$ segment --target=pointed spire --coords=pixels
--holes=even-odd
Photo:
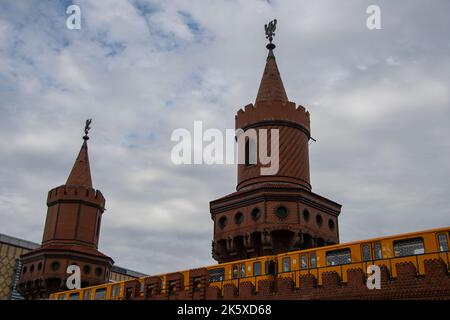
[[[265,101],[280,101],[287,102],[288,98],[282,81],[280,73],[278,69],[275,57],[273,51],[276,46],[272,42],[276,25],[277,20],[276,19],[265,25],[266,37],[270,42],[266,47],[269,51],[263,75],[260,84],[255,103],[255,106],[258,102]]]
[[[92,181],[89,162],[87,141],[89,138],[87,134],[90,128],[89,126],[93,120],[89,119],[86,122],[85,131],[85,135],[83,138],[84,141],[81,148],[77,158],[67,180],[66,185],[76,186],[80,186],[88,188],[92,188]]]

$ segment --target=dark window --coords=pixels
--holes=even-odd
[[[382,253],[382,248],[380,243],[375,243],[374,246],[375,259],[378,260],[383,258]]]
[[[394,254],[397,258],[398,257],[423,254],[424,252],[424,248],[423,239],[421,238],[412,238],[414,239],[410,239],[398,240],[394,241]]]
[[[53,271],[57,271],[60,267],[60,263],[56,261],[51,264],[51,268]]]
[[[268,261],[266,261],[266,274],[271,275],[276,275],[277,271],[277,265],[276,261],[272,260]]]
[[[225,270],[224,268],[220,268],[216,269],[213,269],[208,271],[209,275],[209,282],[215,282],[222,281],[224,280]]]
[[[247,265],[243,264],[241,266],[241,271],[240,276],[241,278],[245,278],[246,276],[246,266]]]
[[[82,299],[87,300],[91,300],[91,290],[85,290],[84,293],[84,298]]]
[[[98,288],[100,289],[96,289],[94,297],[94,300],[102,300],[106,299],[106,295],[107,289],[105,288]]]
[[[276,215],[280,218],[286,218],[288,215],[288,211],[286,207],[284,206],[279,206],[276,210]]]
[[[257,161],[257,150],[255,142],[251,139],[250,138],[246,138],[245,147],[245,166],[248,166],[255,165]]]
[[[223,229],[227,224],[227,218],[224,216],[222,216],[219,220],[219,226]]]
[[[447,238],[445,234],[442,233],[438,235],[439,249],[439,251],[443,252],[448,251],[448,243]]]
[[[346,248],[348,249],[344,249],[329,251],[326,253],[327,265],[330,266],[341,265],[351,263],[351,253],[350,249]]]
[[[363,261],[367,261],[371,260],[371,258],[370,245],[366,244],[363,244],[362,247],[362,255]]]
[[[99,216],[97,220],[97,226],[96,233],[96,237],[99,238],[100,226],[101,221],[101,217]]]
[[[98,267],[95,269],[95,273],[97,276],[101,276],[103,272],[102,268]]]
[[[27,266],[23,267],[23,273],[24,275],[27,271],[27,267],[25,267]]]
[[[319,227],[322,226],[323,222],[323,219],[321,215],[317,215],[316,218],[316,222]]]
[[[176,290],[177,282],[175,279],[174,281],[170,281],[168,284],[169,291],[169,295],[171,295],[175,294]]]
[[[260,214],[260,209],[258,208],[254,208],[251,213],[252,218],[255,222],[256,221],[260,218],[261,212]]]
[[[290,257],[286,257],[282,258],[282,272],[289,272],[290,270]]]
[[[253,263],[253,276],[257,276],[261,275],[261,262],[257,262]]]
[[[317,266],[317,264],[316,253],[311,253],[310,256],[310,268],[316,268]]]
[[[335,224],[333,220],[331,219],[329,219],[328,222],[329,229],[332,231],[335,229]]]
[[[30,271],[31,273],[34,272],[35,266],[34,268],[34,264],[32,264],[30,268]]]
[[[237,265],[235,265],[234,267],[233,265],[232,274],[233,279],[234,279],[238,278],[239,274],[239,269]]]
[[[127,300],[131,300],[133,296],[133,289],[129,287],[127,289],[126,287],[125,299]]]
[[[245,166],[249,166],[250,164],[250,144],[249,139],[246,139],[245,146]]]
[[[244,218],[243,214],[240,212],[238,212],[235,216],[235,223],[239,225],[243,222]]]
[[[42,263],[41,261],[38,265],[38,270],[39,272],[42,268]]]
[[[69,294],[68,300],[79,300],[79,293],[77,292],[75,293],[73,293]]]
[[[307,269],[307,256],[305,255],[301,255],[300,260],[300,267],[302,270]]]
[[[86,274],[89,274],[91,270],[90,266],[89,265],[85,265],[83,268],[83,272]]]
[[[310,215],[309,211],[308,210],[304,210],[303,213],[303,217],[305,221],[309,221]]]

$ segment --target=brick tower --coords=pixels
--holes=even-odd
[[[81,271],[81,283],[82,287],[108,282],[110,270],[114,262],[111,258],[98,251],[98,245],[102,215],[105,209],[105,200],[101,192],[93,188],[89,163],[87,139],[88,141],[89,119],[86,124],[84,140],[77,158],[65,185],[57,187],[49,191],[47,199],[48,208],[42,244],[39,248],[21,256],[22,268],[19,284],[19,290],[27,299],[46,298],[50,293],[66,289],[67,267],[74,264],[79,266]]]
[[[235,128],[244,130],[254,129],[259,133],[261,129],[278,129],[279,137],[279,168],[277,174],[267,175],[260,174],[264,166],[258,158],[255,164],[248,163],[248,140],[246,144],[245,163],[237,165],[237,191],[226,196],[210,202],[211,217],[214,223],[214,239],[212,245],[212,255],[219,263],[241,259],[339,243],[338,221],[341,205],[312,192],[310,181],[308,145],[311,138],[310,132],[310,114],[304,107],[289,101],[279,72],[273,51],[276,46],[271,42],[276,23],[274,19],[266,28],[266,35],[270,42],[267,46],[269,52],[255,103],[245,106],[244,110],[240,109],[235,116]],[[268,134],[269,145],[271,134]]]

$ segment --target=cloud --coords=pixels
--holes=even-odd
[[[254,101],[265,62],[266,51],[263,24],[273,18],[278,18],[275,54],[289,98],[311,111],[313,137],[318,141],[310,146],[312,186],[315,192],[344,205],[339,222],[341,242],[447,225],[450,201],[447,195],[450,176],[450,110],[449,106],[450,42],[445,30],[449,30],[449,2],[441,0],[425,6],[421,1],[377,1],[382,11],[382,30],[369,31],[365,25],[369,1],[348,1],[344,4],[334,1],[206,1],[78,0],[82,13],[82,28],[78,31],[65,29],[67,1],[48,3],[34,1],[4,2],[0,4],[0,206],[0,232],[40,242],[46,213],[45,198],[48,190],[65,182],[81,143],[82,129],[85,118],[94,118],[89,148],[94,185],[105,193],[107,210],[103,220],[100,249],[115,259],[117,264],[148,273],[157,273],[211,264],[212,225],[209,212],[209,201],[235,191],[236,168],[232,166],[176,166],[170,163],[171,133],[176,128],[192,128],[194,120],[203,120],[205,128],[234,128],[234,116],[238,109]]]

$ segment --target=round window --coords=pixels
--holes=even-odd
[[[51,268],[53,271],[57,271],[60,267],[60,263],[56,261],[51,264]]]
[[[288,211],[286,207],[284,206],[279,206],[276,210],[276,215],[280,218],[286,218],[288,215]]]
[[[321,215],[317,215],[316,218],[316,222],[318,226],[322,226],[323,220],[322,216]]]
[[[83,268],[83,272],[86,274],[89,274],[91,270],[90,266],[89,265],[85,265]]]
[[[98,267],[95,269],[95,273],[97,276],[101,276],[103,272],[102,268]]]
[[[331,219],[329,219],[328,223],[329,229],[333,231],[335,228],[335,224],[333,220]]]
[[[251,213],[252,218],[255,222],[256,221],[260,218],[261,213],[259,208],[254,208]]]
[[[235,223],[239,225],[243,222],[244,218],[244,214],[243,216],[242,212],[238,212],[237,214],[236,212],[235,219]]]
[[[223,229],[227,224],[227,218],[224,216],[222,216],[219,220],[219,226]]]
[[[309,221],[310,217],[310,214],[308,210],[304,210],[303,213],[303,217],[305,221]]]

